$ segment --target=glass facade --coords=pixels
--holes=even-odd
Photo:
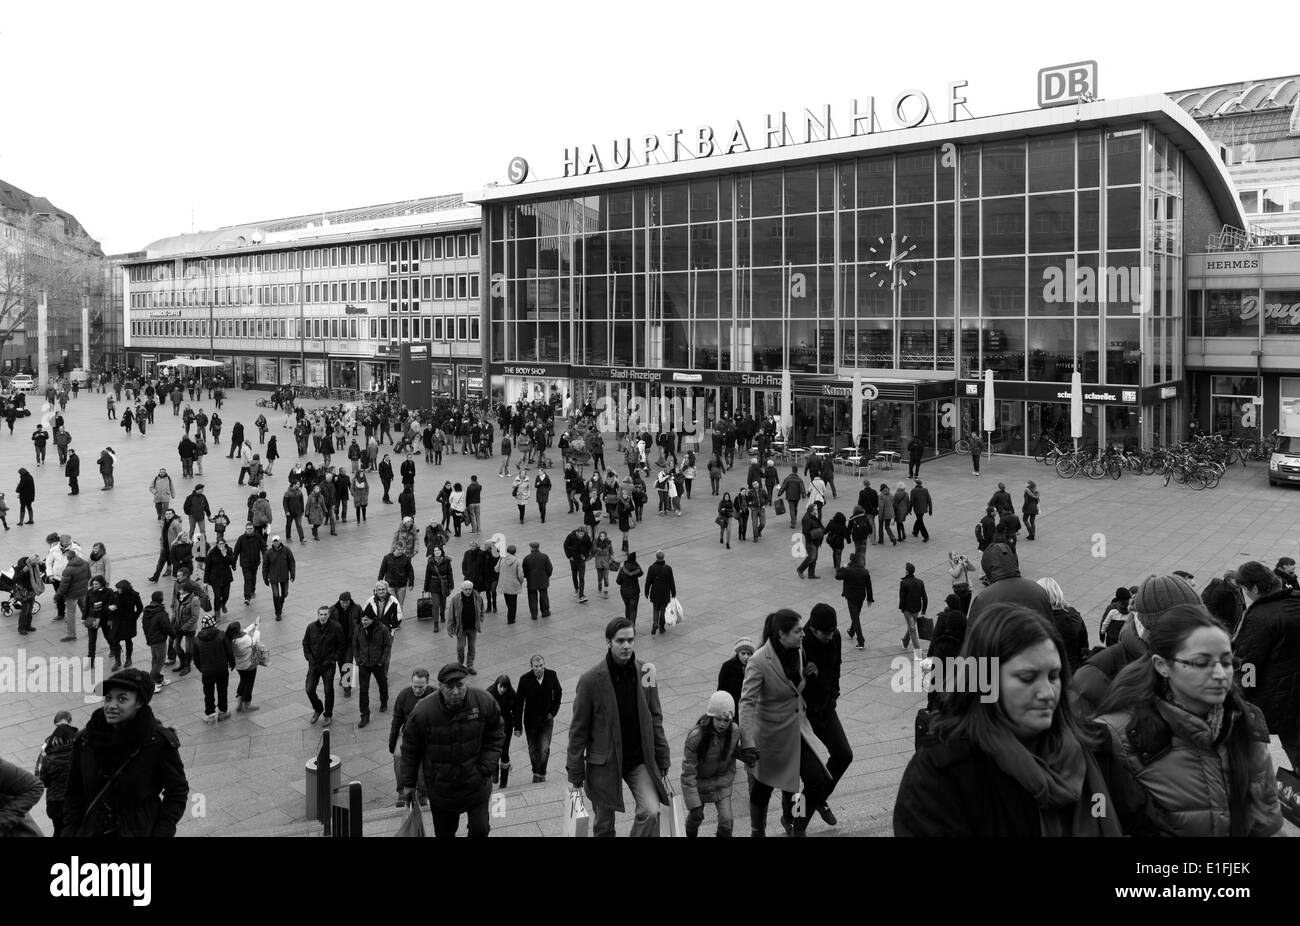
[[[929,149],[609,188],[592,195],[488,205],[488,357],[491,363],[573,364],[674,370],[781,372],[844,377],[857,368],[878,376],[897,371],[973,380],[991,368],[999,382],[1067,383],[1077,369],[1086,384],[1144,386],[1180,378],[1182,157],[1161,133],[1144,123],[962,145],[951,158]],[[1141,416],[1096,415],[1096,440],[1130,433]],[[1024,447],[1026,402],[1009,400],[1003,429]],[[839,431],[838,410],[791,409],[797,419],[832,422],[822,433]],[[1040,412],[1029,414],[1031,428],[1043,424]],[[911,417],[907,433],[923,425]]]

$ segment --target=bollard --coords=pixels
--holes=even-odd
[[[354,838],[359,838],[363,836],[362,825],[362,815],[363,803],[361,782],[353,781],[349,785],[349,814],[350,818],[349,829],[349,835]]]
[[[319,749],[316,757],[307,761],[305,768],[306,774],[306,785],[305,794],[307,819],[314,819],[325,827],[325,835],[329,834],[330,821],[331,795],[339,786],[341,779],[341,758],[329,753],[329,730],[322,732]],[[328,771],[324,774],[320,773],[322,766]]]

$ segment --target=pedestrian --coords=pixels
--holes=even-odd
[[[821,545],[825,537],[825,527],[821,519],[821,503],[810,503],[801,521],[801,530],[804,544],[805,556],[796,570],[799,578],[804,579],[804,570],[807,570],[807,579],[819,579],[815,571]]]
[[[482,484],[478,482],[477,475],[471,475],[470,480],[465,489],[465,513],[471,533],[480,533],[482,529],[481,512],[481,502]]]
[[[922,482],[918,477],[908,499],[910,510],[915,516],[911,532],[913,537],[921,536],[924,542],[928,542],[930,535],[924,520],[926,516],[933,516],[933,508],[931,496],[929,490],[923,486]],[[900,538],[903,530],[900,526]]]
[[[460,594],[453,596],[451,603],[451,614],[448,624],[448,634],[456,640],[457,660],[471,676],[477,674],[473,666],[476,654],[476,639],[482,628],[483,618],[483,605],[472,581],[466,580],[462,582]]]
[[[992,507],[986,506],[985,516],[977,523],[975,534],[978,546],[978,550],[982,553],[986,551],[990,545],[995,542],[996,534],[996,525],[994,517],[997,511]]]
[[[877,543],[883,545],[887,535],[893,547],[897,545],[897,539],[894,534],[893,525],[895,520],[894,509],[894,496],[886,483],[881,483],[878,495],[878,511],[879,517]]]
[[[770,498],[761,481],[756,479],[750,483],[749,498],[749,510],[751,519],[752,537],[753,542],[758,542],[765,527],[766,521],[766,506],[770,503]]]
[[[245,524],[243,534],[238,537],[232,549],[233,556],[238,563],[242,572],[244,581],[243,588],[244,605],[249,606],[256,591],[257,575],[267,549],[264,535],[257,533],[251,521]]]
[[[259,706],[252,703],[253,693],[258,666],[258,650],[261,638],[260,627],[260,616],[248,628],[244,629],[239,621],[232,621],[226,629],[226,635],[230,639],[235,660],[235,669],[239,679],[236,690],[236,713],[245,713],[259,710]]]
[[[546,510],[552,485],[552,481],[544,466],[539,465],[534,484],[534,494],[539,512],[541,524],[546,522]]]
[[[512,494],[519,511],[519,524],[524,523],[527,503],[531,494],[532,483],[529,477],[529,472],[527,468],[522,466],[516,475],[512,488]]]
[[[390,496],[390,489],[394,479],[393,468],[389,454],[386,453],[378,465],[378,470],[379,476],[383,490],[383,503],[392,503]]]
[[[919,660],[921,647],[918,626],[918,617],[924,616],[928,608],[928,599],[924,582],[915,575],[916,567],[908,562],[905,566],[905,576],[900,580],[899,591],[899,608],[905,619],[906,627],[902,642],[903,651],[910,649]]]
[[[1036,520],[1039,510],[1041,496],[1034,480],[1029,480],[1026,485],[1022,507],[1023,522],[1027,532],[1027,540],[1031,541],[1035,540]]]
[[[69,495],[79,495],[80,458],[77,455],[75,450],[69,448],[64,464],[64,474],[66,477],[70,488]]]
[[[16,494],[19,501],[20,513],[18,526],[22,526],[24,522],[23,518],[26,514],[28,524],[34,524],[33,506],[35,495],[35,485],[32,477],[27,469],[20,467],[18,471],[19,479],[16,489]]]
[[[120,667],[132,667],[134,639],[138,631],[138,623],[144,608],[142,600],[129,581],[123,578],[117,582],[112,591],[112,597],[109,607],[109,621],[105,631],[105,638],[115,663],[111,671],[117,671]]]
[[[188,806],[189,789],[175,731],[159,722],[149,706],[155,688],[145,672],[131,667],[117,672],[102,683],[103,705],[95,710],[84,729],[74,739],[64,801],[62,835],[77,837],[172,837]]]
[[[540,542],[534,541],[529,543],[530,553],[524,557],[521,565],[527,587],[528,602],[531,620],[538,620],[539,610],[541,617],[548,618],[551,614],[548,590],[550,578],[553,573],[553,566],[549,556],[540,552]]]
[[[687,812],[685,823],[687,837],[697,837],[704,818],[704,804],[712,804],[717,808],[717,837],[731,837],[733,832],[732,795],[737,759],[744,758],[748,766],[757,761],[757,751],[745,742],[739,726],[735,721],[735,701],[728,692],[718,691],[711,696],[705,713],[688,732],[683,750],[683,763],[680,779],[681,791]]]
[[[116,462],[116,457],[112,447],[106,447],[99,456],[97,464],[104,484],[101,491],[112,490],[114,483],[114,469]]]
[[[575,596],[580,603],[587,603],[588,599],[585,594],[585,581],[587,561],[592,558],[594,546],[591,536],[585,529],[577,528],[567,536],[563,545],[563,551],[571,566],[571,575]]]
[[[625,558],[616,575],[616,583],[620,588],[620,594],[624,604],[625,613],[624,618],[632,623],[634,630],[641,595],[640,582],[643,572],[636,559],[636,552],[627,552]]]
[[[90,576],[89,565],[81,556],[78,548],[65,546],[61,543],[66,534],[60,536],[62,560],[65,564],[58,574],[60,579],[55,592],[55,601],[59,611],[66,619],[66,636],[59,642],[76,642],[76,621],[81,620],[90,631],[86,597],[90,589]],[[47,566],[47,576],[56,575],[55,571]],[[93,656],[94,639],[92,635],[91,642],[91,655]]]
[[[924,445],[920,438],[914,435],[907,443],[907,447],[909,462],[908,478],[918,479],[922,460],[924,453]]]
[[[364,471],[356,472],[350,483],[350,490],[355,511],[356,520],[360,522],[366,522],[370,490],[368,481]]]
[[[664,550],[657,550],[656,560],[645,573],[645,597],[652,602],[652,625],[651,636],[655,636],[656,630],[660,633],[666,633],[666,607],[678,595],[672,568],[666,563]]]
[[[708,472],[711,486],[711,495],[716,496],[719,494],[720,482],[722,476],[725,471],[725,468],[720,456],[716,454],[709,461],[706,468]]]
[[[336,664],[346,648],[345,633],[339,624],[329,619],[330,607],[322,605],[317,610],[317,619],[306,628],[302,643],[303,653],[308,666],[306,681],[306,693],[314,712],[309,722],[314,725],[324,716],[324,727],[330,727],[334,703],[334,690],[333,681]],[[320,682],[324,682],[324,703],[316,692]]]
[[[957,595],[961,601],[961,609],[965,614],[968,610],[972,595],[971,591],[970,576],[977,571],[965,555],[954,551],[948,551],[949,572],[953,593]]]
[[[968,446],[973,468],[973,475],[980,476],[980,462],[984,449],[984,445],[981,439],[976,434],[972,434],[969,439]]]
[[[601,531],[594,542],[592,556],[597,578],[597,590],[604,599],[609,597],[609,571],[614,557],[612,543],[606,531]]]
[[[755,649],[751,639],[747,637],[741,637],[733,646],[733,655],[720,666],[717,685],[718,690],[725,692],[732,697],[733,703],[738,705],[743,683],[745,668]]]
[[[999,603],[978,621],[970,620],[961,656],[997,667],[999,682],[994,694],[975,684],[946,695],[943,714],[928,730],[932,743],[916,752],[905,770],[894,807],[893,826],[895,836],[1152,836],[1158,829],[1145,821],[1145,800],[1125,773],[1121,782],[1105,753],[1100,753],[1066,706],[1073,680],[1050,620],[1015,604]]]
[[[825,603],[818,603],[812,607],[802,644],[806,680],[803,694],[808,721],[813,732],[830,753],[826,765],[830,780],[825,799],[827,800],[851,763],[853,753],[837,713],[842,659],[842,642],[836,625],[837,616],[833,607]],[[828,804],[824,802],[816,811],[828,825],[835,826],[837,821]]]
[[[1003,543],[994,543],[984,553],[981,559],[986,585],[975,594],[968,609],[968,618],[973,624],[984,609],[998,602],[1010,601],[1029,608],[1051,621],[1052,609],[1047,593],[1034,582],[1021,577],[1018,561],[1011,547]]]
[[[399,511],[400,516],[414,518],[416,514],[416,506],[414,493],[412,487],[404,485],[398,497]]]
[[[275,616],[277,621],[281,621],[284,602],[287,597],[290,585],[296,578],[296,563],[293,552],[281,542],[279,534],[272,537],[270,546],[265,550],[262,563],[262,581],[271,588]]]
[[[499,784],[503,790],[507,787],[511,765],[509,753],[509,747],[520,707],[514,690],[508,675],[503,674],[498,676],[488,691],[497,703],[503,723],[504,735],[498,769],[493,771],[492,780],[493,784]]]
[[[150,486],[158,521],[163,520],[164,513],[170,506],[175,496],[175,489],[170,477],[165,469],[161,469],[151,482]]]
[[[749,801],[751,836],[765,836],[768,808],[773,790],[782,789],[781,825],[788,836],[805,836],[811,815],[803,810],[821,808],[830,789],[830,774],[800,732],[806,718],[803,697],[806,682],[801,645],[804,633],[798,613],[783,608],[766,616],[760,645],[746,665],[738,716],[747,742],[758,748],[758,759],[750,778]],[[794,794],[802,792],[803,804],[796,814]]]
[[[377,683],[380,701],[379,712],[387,712],[389,694],[387,674],[391,653],[393,633],[387,624],[363,610],[359,622],[353,630],[352,643],[353,662],[360,689],[360,718],[357,725],[359,729],[368,725],[370,717],[369,704],[370,678],[374,677]]]
[[[735,505],[730,493],[724,491],[717,507],[717,516],[714,521],[720,528],[719,544],[725,544],[727,549],[730,549],[730,540],[731,520],[735,513]]]
[[[54,717],[55,728],[43,745],[37,773],[45,789],[46,811],[53,828],[52,836],[57,838],[63,834],[65,794],[71,769],[71,759],[74,743],[79,731],[72,723],[72,714],[66,710],[59,710]]]
[[[150,677],[154,684],[155,693],[171,682],[163,674],[163,668],[167,663],[166,659],[168,647],[173,639],[171,619],[164,602],[164,593],[159,590],[152,592],[150,603],[144,607],[141,622],[145,643],[149,646],[151,657]]]
[[[397,807],[406,807],[407,803],[401,785],[401,754],[396,750],[400,738],[411,715],[420,702],[435,691],[429,684],[430,676],[429,669],[417,668],[411,674],[411,684],[399,692],[394,700],[388,745],[388,749],[393,758],[393,770],[397,793]],[[422,767],[417,774],[416,794],[420,806],[427,806],[427,787]]]
[[[434,630],[437,631],[441,622],[446,619],[446,606],[454,587],[453,567],[451,562],[441,545],[433,547],[427,560],[423,591],[433,598]]]
[[[1249,561],[1236,571],[1237,582],[1249,602],[1235,635],[1234,648],[1243,665],[1254,668],[1254,683],[1246,691],[1246,698],[1262,711],[1270,733],[1277,736],[1294,769],[1300,770],[1300,631],[1300,595],[1283,584],[1274,572],[1258,561]],[[1140,589],[1138,602],[1145,600]]]
[[[273,435],[268,441],[266,450],[265,471],[265,475],[269,476],[273,474],[273,467],[275,462],[280,456],[277,443],[277,438]]]
[[[625,810],[621,784],[625,782],[634,794],[635,817],[630,835],[637,837],[658,836],[659,805],[670,801],[665,781],[672,761],[663,726],[658,690],[652,673],[634,655],[635,629],[629,620],[615,617],[605,628],[608,651],[599,663],[580,677],[575,695],[565,770],[572,790],[584,789],[594,808],[593,836],[614,837],[614,814]]]
[[[325,499],[322,493],[320,484],[311,488],[311,494],[307,497],[304,508],[306,517],[314,539],[319,542],[319,528],[329,519]]]
[[[44,560],[38,553],[30,556],[20,557],[13,568],[13,586],[10,592],[11,598],[18,607],[18,634],[23,635],[33,634],[33,610],[36,600],[45,588],[45,580],[42,572]]]
[[[206,615],[201,618],[199,632],[195,638],[194,665],[201,673],[204,704],[204,722],[215,723],[229,718],[228,701],[229,673],[235,669],[235,659],[231,638],[217,628],[217,621],[215,615]]]
[[[546,778],[554,719],[558,715],[562,700],[562,689],[556,673],[545,667],[545,658],[534,654],[530,659],[530,671],[520,677],[517,688],[516,709],[514,716],[515,734],[525,736],[534,783],[544,782]]]

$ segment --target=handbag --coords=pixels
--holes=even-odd
[[[425,837],[426,833],[422,814],[418,801],[411,801],[410,809],[394,836],[399,838],[408,837]]]
[[[577,789],[571,789],[568,793],[565,803],[564,814],[562,822],[562,836],[575,838],[590,836],[590,830],[591,816],[587,810],[582,792]]]
[[[686,814],[683,796],[676,791],[667,776],[663,780],[669,801],[661,803],[659,817],[660,829],[659,836],[664,837],[685,837],[685,820]]]
[[[270,665],[270,653],[266,645],[260,642],[253,643],[253,653],[258,667],[266,667]]]
[[[934,629],[934,623],[933,619],[924,615],[918,615],[916,619],[917,631],[918,635],[921,640],[932,640]]]
[[[715,523],[720,527],[726,527],[728,520],[724,515],[718,515],[715,519]]]
[[[786,514],[786,506],[783,498],[779,497],[774,502],[775,513],[779,516]]]

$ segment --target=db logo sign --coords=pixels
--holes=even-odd
[[[518,184],[523,182],[527,179],[529,171],[529,166],[526,160],[521,157],[515,157],[509,162],[508,173],[508,178],[512,184]]]
[[[1038,73],[1038,106],[1043,107],[1066,105],[1081,102],[1089,102],[1097,99],[1097,61],[1084,61],[1041,69]]]

